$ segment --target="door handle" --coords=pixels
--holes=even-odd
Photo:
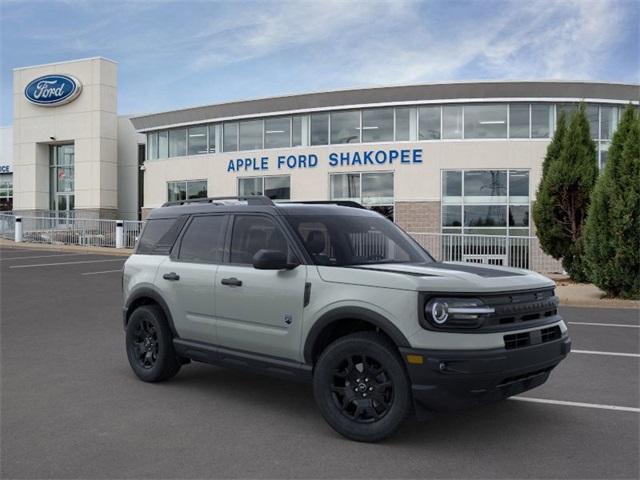
[[[180,278],[180,276],[174,272],[169,272],[171,273],[165,273],[162,277],[166,280],[174,281],[178,281]]]
[[[232,286],[242,286],[242,281],[234,277],[230,277],[232,278],[225,278],[221,280],[221,284],[223,285]]]

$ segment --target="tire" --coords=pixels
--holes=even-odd
[[[128,360],[133,371],[140,379],[146,382],[157,382],[169,379],[177,374],[181,367],[181,363],[175,352],[173,345],[173,336],[170,330],[166,319],[161,309],[155,305],[145,305],[135,309],[130,316],[126,330],[126,348]]]
[[[367,442],[376,442],[391,436],[402,424],[412,410],[412,401],[410,383],[404,366],[395,346],[386,337],[374,332],[360,332],[340,338],[328,346],[322,353],[315,366],[313,381],[314,396],[322,415],[332,428],[345,437],[356,441]]]

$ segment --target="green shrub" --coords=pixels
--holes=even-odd
[[[566,131],[562,128],[561,116],[553,139],[547,150],[547,156],[543,165],[543,175],[532,212],[542,250],[556,259],[562,259],[563,267],[573,280],[581,282],[587,280],[583,259],[584,244],[581,238],[590,200],[590,196],[598,174],[595,144],[591,138],[584,105],[580,105],[577,111],[572,115]]]
[[[613,137],[606,166],[595,187],[585,229],[585,258],[587,272],[590,280],[609,295],[627,298],[640,298],[640,119],[635,108],[629,106],[624,112],[620,123]]]

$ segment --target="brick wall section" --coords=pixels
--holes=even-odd
[[[395,222],[407,232],[440,232],[441,228],[441,203],[438,201],[427,201],[423,202],[395,202]]]

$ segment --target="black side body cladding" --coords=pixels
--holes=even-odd
[[[309,383],[312,379],[312,366],[290,360],[221,347],[205,343],[175,338],[173,342],[176,352],[181,356],[196,361],[227,367],[242,369],[287,379],[291,379]]]
[[[410,347],[409,342],[399,329],[391,322],[380,314],[364,308],[358,307],[340,307],[325,314],[317,320],[309,332],[306,339],[303,352],[305,362],[308,364],[313,364],[313,350],[316,342],[325,328],[334,322],[349,319],[365,321],[375,326],[389,336],[398,347]]]
[[[145,299],[149,299],[159,305],[163,312],[168,322],[169,326],[174,338],[179,338],[179,337],[175,328],[172,316],[168,306],[160,294],[151,288],[143,287],[131,294],[123,308],[123,327],[126,328],[130,314],[132,313],[131,306],[137,303],[138,300]]]

